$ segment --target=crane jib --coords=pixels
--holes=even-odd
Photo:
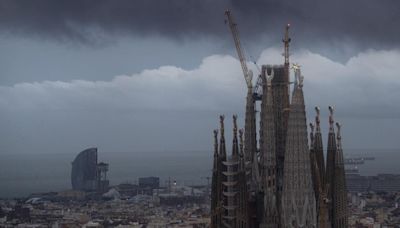
[[[252,88],[252,71],[248,69],[246,62],[247,62],[242,50],[239,37],[239,33],[237,28],[237,24],[234,21],[231,13],[228,9],[225,13],[234,41],[235,45],[238,55],[241,65],[244,77],[248,88]]]

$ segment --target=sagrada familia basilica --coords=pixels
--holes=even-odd
[[[232,149],[229,154],[226,149],[225,137],[224,116],[220,116],[220,125],[219,130],[214,130],[214,156],[212,180],[211,209],[211,228],[218,228],[276,228],[297,227],[339,228],[348,227],[347,196],[341,138],[341,125],[334,120],[334,108],[329,106],[329,121],[328,144],[326,149],[327,159],[324,158],[324,149],[321,130],[320,109],[316,107],[315,121],[307,125],[303,87],[303,78],[299,65],[289,63],[289,25],[286,26],[284,40],[284,63],[280,65],[263,65],[255,86],[252,82],[252,73],[247,67],[238,36],[237,26],[233,21],[231,13],[226,11],[227,20],[231,30],[247,84],[247,92],[244,130],[239,130],[237,124],[237,116],[233,116],[233,136]],[[294,73],[294,83],[291,87],[290,74],[291,68]],[[260,102],[261,112],[256,112],[257,102]],[[259,125],[255,122],[259,118]]]

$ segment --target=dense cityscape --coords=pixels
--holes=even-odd
[[[89,175],[80,183],[86,183],[72,189],[58,192],[36,193],[26,197],[11,199],[0,199],[0,227],[7,227],[209,227],[211,220],[210,214],[211,210],[211,184],[205,185],[185,186],[172,179],[166,181],[167,185],[161,185],[159,177],[145,177],[137,179],[137,184],[124,183],[114,186],[104,186],[104,184],[94,184],[90,190],[84,188],[92,183],[101,183],[102,179]],[[377,176],[362,176],[358,174],[350,173],[345,176],[348,190],[349,227],[397,227],[400,223],[400,175],[390,174],[381,174]],[[91,148],[80,153],[80,157],[86,153],[97,154],[97,148]],[[105,164],[101,162],[87,160],[88,163],[93,162],[101,167]],[[82,169],[77,172],[87,173],[94,170]],[[363,160],[365,158],[351,158]]]

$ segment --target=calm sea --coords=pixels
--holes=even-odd
[[[211,175],[212,161],[212,153],[199,151],[193,152],[155,152],[139,153],[117,152],[115,153],[99,151],[99,161],[103,161],[110,164],[110,169],[108,174],[111,184],[113,185],[125,182],[136,183],[138,177],[153,176],[157,176],[161,178],[161,184],[165,185],[168,180],[175,180],[179,183],[186,184],[207,184],[207,178]],[[71,188],[70,178],[71,162],[77,154],[8,154],[6,155],[0,155],[0,198],[21,197],[27,196],[31,193],[64,190]],[[400,150],[386,150],[350,150],[346,152],[345,157],[364,156],[372,156],[376,158],[374,161],[368,161],[363,165],[358,166],[361,175],[375,175],[379,173],[395,173],[400,174],[400,166],[398,162],[400,159]]]

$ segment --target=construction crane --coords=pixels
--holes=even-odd
[[[237,24],[234,22],[232,14],[229,10],[226,10],[225,13],[234,41],[235,45],[241,65],[244,76],[247,86],[249,90],[252,90],[253,96],[254,101],[259,100],[261,100],[262,88],[262,80],[261,76],[259,76],[256,83],[254,87],[253,88],[252,82],[253,72],[247,68],[247,61],[245,56],[242,50],[240,41],[239,37],[239,33],[237,28]]]
[[[242,50],[239,37],[239,33],[237,28],[237,24],[235,23],[233,19],[232,14],[229,10],[226,10],[225,13],[229,27],[233,36],[234,41],[243,72],[246,83],[248,88],[251,89],[253,88],[252,81],[253,74],[251,70],[248,69],[245,56]]]

